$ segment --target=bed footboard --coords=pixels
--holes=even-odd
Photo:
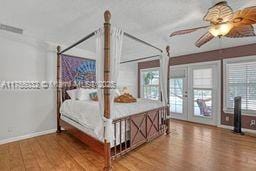
[[[113,121],[114,127],[114,133],[115,139],[112,145],[111,152],[112,159],[115,159],[123,155],[139,146],[156,138],[165,133],[167,128],[166,123],[168,107],[162,107],[160,108],[133,115],[126,117],[120,118]]]

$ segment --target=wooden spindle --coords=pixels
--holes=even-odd
[[[122,151],[122,120],[120,120],[120,126],[119,124],[120,127],[120,131],[119,129],[120,135],[120,154]]]
[[[114,124],[114,138],[115,136],[114,145],[114,156],[116,156],[117,152],[117,150],[116,145],[117,147],[116,142],[117,138],[116,129],[116,121]]]
[[[126,133],[127,135],[126,130],[127,132],[126,127],[127,127],[126,123],[127,119],[126,118],[124,119],[125,123],[125,151],[127,148],[127,138],[126,138],[127,136]]]

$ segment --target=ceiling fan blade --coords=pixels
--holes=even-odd
[[[232,29],[231,30],[226,36],[226,37],[233,38],[238,38],[247,37],[256,36],[255,32],[254,31],[254,27],[251,25],[242,25],[238,27],[235,27]]]
[[[200,47],[208,42],[214,38],[214,36],[209,32],[208,32],[202,36],[195,44],[196,46],[200,48]]]
[[[170,33],[170,37],[177,36],[178,35],[182,35],[191,33],[201,29],[207,28],[210,26],[204,26],[202,27],[193,28],[189,29],[181,30],[174,32],[171,34]]]
[[[207,13],[204,17],[204,20],[207,21],[208,21],[214,24],[217,24],[225,22],[230,21],[233,15],[233,11],[231,7],[228,5],[226,1],[222,1],[213,6],[214,7],[209,8]]]
[[[256,24],[256,6],[251,6],[253,7],[249,7],[242,10],[240,10],[234,13],[234,14],[231,21],[233,22],[231,23],[235,26],[245,25],[249,25]]]

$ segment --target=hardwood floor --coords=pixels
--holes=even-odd
[[[124,157],[113,162],[113,170],[142,170],[146,171],[151,170],[176,170],[186,171],[195,170],[212,170],[216,171],[227,170],[235,170],[256,171],[256,138],[247,136],[234,135],[228,130],[203,125],[199,125],[191,123],[178,121],[171,121],[171,134],[167,136],[162,136],[154,141],[143,146]],[[11,170],[74,170],[101,170],[103,166],[103,158],[92,151],[86,146],[76,139],[65,133],[59,135],[51,134],[29,139],[0,146],[0,171]]]

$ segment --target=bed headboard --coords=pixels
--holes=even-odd
[[[62,54],[61,57],[61,69],[62,93],[62,101],[66,100],[70,98],[66,91],[69,90],[77,88],[77,83],[82,82],[95,82],[96,80],[96,61],[92,59],[83,58],[69,55],[66,55]]]

